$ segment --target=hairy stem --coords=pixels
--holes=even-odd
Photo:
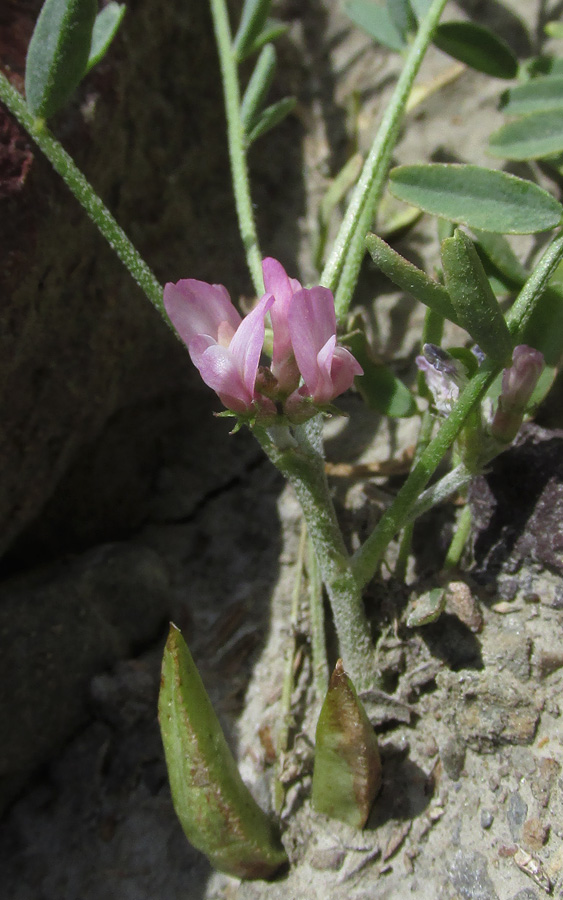
[[[334,291],[338,287],[336,307],[338,319],[342,320],[347,311],[364,252],[364,239],[372,221],[386,181],[389,166],[410,91],[447,0],[433,0],[412,44],[392,97],[386,109],[373,144],[365,163],[361,175],[332,250],[321,277],[321,284]]]
[[[234,195],[240,232],[246,256],[248,266],[257,295],[263,294],[264,290],[260,251],[251,198],[244,139],[244,132],[241,115],[241,100],[236,59],[225,0],[211,0],[211,9],[220,61],[227,123],[228,143]]]
[[[331,605],[342,658],[350,676],[359,690],[372,687],[376,678],[374,654],[369,626],[366,618],[360,589],[352,571],[351,562],[338,524],[325,474],[323,457],[309,441],[305,425],[296,429],[299,442],[292,447],[280,442],[278,434],[275,442],[265,429],[255,428],[254,433],[270,459],[293,486],[301,505]]]
[[[392,504],[385,513],[375,529],[354,556],[352,562],[354,575],[361,586],[369,582],[377,570],[388,544],[398,532],[408,521],[413,507],[427,483],[460,431],[475,405],[479,401],[494,379],[499,367],[487,361],[465,388],[449,417],[442,424],[437,434],[424,450]]]

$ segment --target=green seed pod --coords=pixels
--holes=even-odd
[[[441,252],[445,283],[460,324],[470,335],[488,357],[499,364],[508,365],[512,355],[513,342],[506,322],[472,241],[462,230],[456,229],[454,236],[443,241],[441,247]]]
[[[171,625],[163,657],[159,706],[159,719],[174,807],[189,841],[206,855],[214,867],[231,875],[245,879],[268,878],[288,861],[271,821],[254,800],[242,779],[190,653],[178,629]]]
[[[327,694],[321,710],[317,727],[312,799],[313,805],[318,812],[343,821],[354,827],[363,828],[368,818],[372,805],[381,783],[381,765],[376,736],[350,679],[344,671],[342,660],[338,660],[331,678]]]

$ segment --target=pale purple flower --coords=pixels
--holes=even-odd
[[[255,390],[256,378],[265,334],[264,317],[274,302],[272,295],[265,295],[248,315],[243,319],[232,304],[228,293],[222,285],[213,285],[192,279],[185,279],[174,284],[169,282],[164,288],[164,306],[173,325],[188,348],[191,359],[198,369],[205,383],[216,392],[224,405],[233,412],[244,415],[251,412],[257,399]],[[272,404],[262,398],[260,399],[275,412]]]
[[[513,351],[512,364],[509,368],[504,369],[502,377],[502,385],[497,408],[490,426],[491,436],[504,443],[508,443],[514,439],[522,422],[524,415],[544,366],[544,358],[541,352],[526,345],[517,345]]]
[[[467,383],[466,370],[462,363],[438,346],[430,343],[424,343],[423,348],[423,354],[416,357],[416,366],[423,372],[428,388],[431,392],[436,410],[443,415],[448,416],[459,398],[460,390]]]
[[[299,389],[299,393],[310,397],[313,403],[320,406],[328,404],[352,385],[355,376],[363,374],[363,370],[357,361],[349,351],[336,344],[336,320],[333,295],[328,289],[319,286],[309,289],[302,289],[295,292],[291,299],[287,313],[288,329],[297,365],[305,385]]]

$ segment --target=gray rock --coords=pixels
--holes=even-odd
[[[520,890],[517,894],[514,895],[513,900],[537,900],[537,894],[530,888]]]
[[[493,823],[494,819],[493,813],[489,810],[483,809],[480,816],[480,824],[483,829],[487,829],[491,827]]]
[[[489,752],[501,744],[529,744],[533,740],[539,719],[539,710],[530,696],[516,685],[513,675],[492,670],[481,673],[466,671],[460,674],[444,670],[439,673],[436,680],[445,695],[442,705],[444,723],[454,731],[473,748],[481,752]]]
[[[506,813],[507,820],[513,840],[518,840],[520,836],[523,825],[526,819],[528,809],[527,805],[518,792],[514,792],[509,796]]]
[[[452,780],[457,781],[460,777],[465,761],[465,746],[458,736],[451,736],[440,749],[440,758],[447,774]]]
[[[498,900],[498,896],[488,873],[486,857],[479,853],[460,850],[456,854],[449,869],[449,876],[453,885],[464,900]]]

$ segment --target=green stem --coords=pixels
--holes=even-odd
[[[563,257],[563,231],[550,243],[539,262],[525,283],[516,300],[507,315],[507,323],[512,334],[521,339],[524,335],[526,327],[536,307],[540,303],[544,291],[557,266]]]
[[[407,522],[413,506],[433,473],[457,436],[475,405],[484,394],[494,379],[498,371],[498,366],[487,361],[465,388],[449,417],[442,424],[437,434],[424,451],[389,509],[385,512],[378,525],[352,559],[352,568],[357,581],[362,588],[372,578],[390,541]]]
[[[339,321],[345,316],[364,252],[364,239],[372,220],[386,181],[392,152],[396,143],[401,122],[412,86],[447,0],[433,0],[412,44],[390,102],[386,109],[373,144],[365,163],[357,186],[341,226],[330,256],[321,277],[321,284],[334,291],[338,285],[336,310]]]
[[[211,9],[221,69],[227,123],[228,141],[233,187],[240,232],[251,276],[257,295],[263,294],[264,290],[262,270],[262,260],[252,206],[245,148],[244,135],[241,113],[241,100],[236,59],[225,0],[211,0]]]
[[[300,502],[330,601],[342,658],[355,685],[361,690],[373,687],[376,677],[375,662],[369,626],[366,618],[360,589],[352,571],[351,562],[336,517],[324,469],[324,459],[308,440],[307,425],[295,429],[299,443],[292,440],[288,429],[275,435],[276,442],[265,429],[254,427],[254,433],[269,458],[292,485]]]
[[[458,565],[471,531],[472,519],[472,510],[470,505],[466,504],[462,510],[455,527],[455,531],[446,556],[444,564],[445,569],[453,568]]]
[[[441,479],[421,493],[409,511],[407,518],[407,523],[412,523],[421,515],[430,509],[442,503],[454,494],[465,489],[476,475],[476,471],[470,471],[463,463],[453,469]]]
[[[24,99],[0,71],[0,98],[28,133],[54,167],[128,270],[134,279],[165,320],[170,325],[162,300],[162,288],[154,275],[117,222],[69,155],[46,127],[44,120],[34,118],[30,112]]]
[[[394,577],[400,581],[404,581],[406,577],[409,557],[411,550],[412,539],[414,526],[414,520],[405,525],[401,538],[399,549],[394,571]],[[422,416],[413,462],[415,465],[423,452],[429,444],[434,426],[434,418],[427,409]]]

